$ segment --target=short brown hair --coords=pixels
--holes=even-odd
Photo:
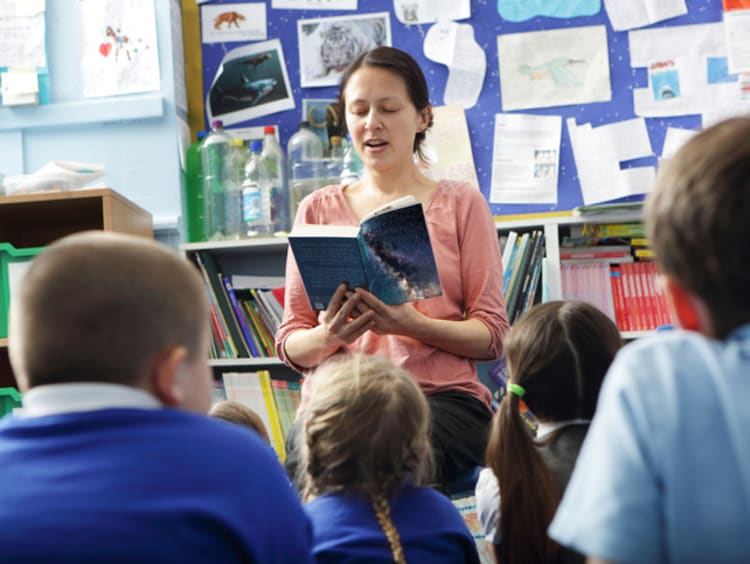
[[[171,346],[185,346],[191,360],[207,355],[208,351],[202,350],[208,329],[208,305],[205,290],[196,269],[164,245],[144,238],[127,235],[91,231],[68,236],[52,244],[33,260],[12,305],[9,342],[11,361],[19,383],[28,388],[48,384],[76,382],[104,382],[136,386],[144,383],[145,371],[153,356]]]
[[[646,202],[646,225],[660,268],[681,286],[704,302],[709,309],[715,337],[722,338],[737,327],[750,321],[750,190],[750,117],[731,119],[708,128],[694,136],[659,171],[655,187]]]
[[[423,162],[427,160],[422,147],[426,137],[426,132],[433,124],[433,116],[429,99],[429,92],[423,72],[414,58],[406,52],[396,48],[387,46],[380,46],[365,52],[355,59],[347,68],[341,76],[338,103],[341,113],[345,115],[346,107],[345,90],[348,82],[353,74],[362,67],[373,67],[385,69],[399,76],[404,82],[410,99],[419,113],[426,109],[430,109],[428,126],[422,131],[417,132],[413,144],[413,150]],[[346,121],[343,119],[343,127],[346,128]]]
[[[223,400],[214,404],[209,411],[209,416],[236,424],[243,425],[258,433],[263,440],[270,444],[268,432],[264,423],[259,414],[249,407],[237,401],[229,400]]]

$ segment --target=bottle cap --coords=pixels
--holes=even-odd
[[[224,121],[216,119],[218,120],[212,120],[210,123],[212,129],[221,128],[223,128],[223,122]]]
[[[269,125],[264,127],[264,134],[275,134],[275,126],[271,125]]]
[[[230,139],[230,145],[232,146],[236,146],[241,147],[244,145],[244,141],[242,139],[238,138],[234,138]]]
[[[304,120],[299,123],[299,129],[306,129],[310,128],[310,124],[309,121]]]
[[[339,136],[331,136],[330,139],[331,144],[333,145],[337,145],[341,144],[341,137]]]
[[[262,150],[262,146],[263,144],[261,140],[252,140],[250,144],[250,152],[256,153],[260,153]]]
[[[205,138],[207,136],[208,132],[204,130],[201,130],[196,133],[196,138],[197,140],[201,140]]]

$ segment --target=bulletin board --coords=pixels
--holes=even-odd
[[[574,117],[578,124],[590,123],[593,127],[634,117],[632,89],[646,87],[648,83],[646,69],[631,69],[627,31],[613,31],[603,4],[597,15],[565,19],[538,17],[518,23],[503,20],[498,13],[496,1],[471,0],[471,19],[460,21],[472,25],[476,41],[486,53],[487,73],[477,104],[466,111],[476,170],[482,192],[489,201],[492,164],[495,114],[502,112],[497,47],[497,36],[501,34],[597,25],[606,26],[612,96],[608,102],[524,110],[520,113],[559,115],[563,117],[557,204],[490,204],[494,216],[543,213],[570,210],[583,203],[576,167],[565,122],[566,118]],[[393,0],[359,0],[357,12],[321,10],[280,10],[271,8],[271,0],[266,0],[267,38],[280,40],[296,107],[240,123],[238,127],[273,124],[278,126],[282,147],[296,130],[302,118],[302,98],[337,98],[336,86],[301,88],[297,35],[297,20],[382,12],[389,12],[392,45],[408,52],[419,62],[426,76],[433,105],[443,105],[443,97],[449,68],[426,58],[423,52],[423,38],[432,24],[402,24],[394,14]],[[655,155],[625,164],[632,166],[656,165],[668,126],[686,129],[700,129],[702,123],[700,114],[678,117],[644,118]],[[649,27],[664,27],[722,21],[722,0],[686,0],[688,14],[654,24]],[[247,43],[202,43],[204,99],[226,52]],[[239,2],[228,0],[216,0],[200,4],[206,6]],[[629,196],[616,201],[638,200],[644,196]]]

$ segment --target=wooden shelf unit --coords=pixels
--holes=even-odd
[[[71,233],[88,230],[100,230],[124,233],[153,238],[153,220],[151,214],[110,188],[76,190],[0,196],[0,242],[8,242],[17,248],[23,248],[44,246]],[[7,339],[0,339],[0,387],[17,386],[8,361]]]

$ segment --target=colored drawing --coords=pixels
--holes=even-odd
[[[569,18],[583,16],[591,16],[597,14],[601,9],[601,0],[580,0],[576,1],[566,0],[498,0],[497,9],[500,16],[507,21],[518,22],[526,21],[538,16],[546,16],[560,18]]]

